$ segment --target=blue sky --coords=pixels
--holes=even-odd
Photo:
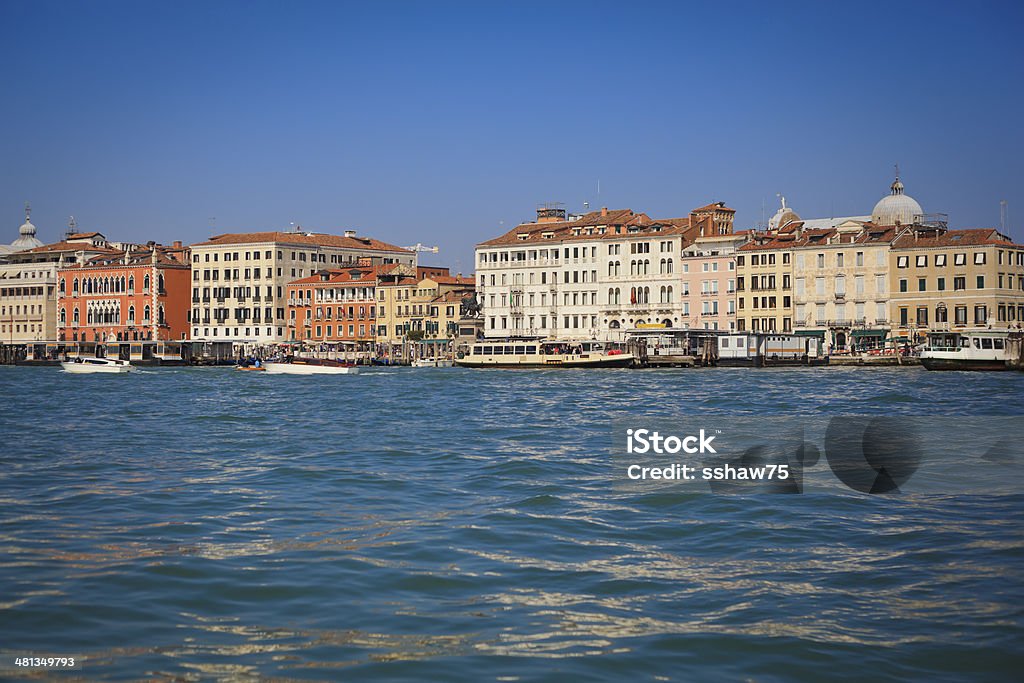
[[[14,240],[27,199],[44,242],[58,238],[71,213],[82,229],[99,229],[113,239],[197,242],[215,232],[286,228],[292,222],[325,232],[351,228],[400,245],[437,244],[442,252],[423,261],[472,270],[472,246],[530,218],[539,202],[630,208],[658,217],[678,216],[713,200],[736,207],[739,228],[758,223],[764,202],[770,215],[781,192],[804,217],[867,213],[887,189],[898,161],[908,192],[927,210],[948,212],[954,227],[999,226],[999,200],[1008,201],[1012,236],[1024,241],[1024,41],[1024,13],[1017,3],[840,3],[472,2],[16,2],[0,0],[0,93],[0,241]]]

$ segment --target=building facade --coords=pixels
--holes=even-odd
[[[949,230],[939,225],[914,225],[896,239],[888,255],[891,295],[890,313],[894,334],[915,341],[929,331],[962,330],[969,327],[1006,328],[1024,322],[1024,246],[1015,244],[1007,237],[992,229]]]
[[[368,258],[371,265],[402,264],[415,267],[417,253],[374,239],[358,236],[355,231],[346,231],[342,236],[298,231],[292,232],[261,232],[218,235],[205,242],[192,245],[192,338],[201,341],[228,341],[240,344],[262,344],[283,342],[289,339],[286,290],[288,283],[310,276],[320,270],[353,266]]]
[[[545,337],[555,339],[587,339],[621,340],[628,329],[651,327],[678,328],[690,326],[690,313],[684,314],[682,267],[684,249],[696,238],[732,235],[734,211],[720,202],[693,210],[688,217],[656,220],[628,209],[610,211],[605,208],[579,216],[568,216],[563,209],[540,208],[535,222],[521,224],[502,236],[476,245],[477,289],[484,314],[484,334],[488,337]]]
[[[80,252],[76,263],[62,266],[58,271],[57,301],[58,341],[101,343],[141,341],[177,341],[189,339],[189,300],[191,268],[186,257],[175,258],[181,251],[181,246],[166,248],[159,245],[151,245],[143,248],[109,252],[88,258]]]
[[[357,350],[370,350],[375,339],[376,327],[376,296],[377,266],[372,266],[368,258],[351,267],[342,269],[326,269],[287,284],[287,306],[286,313],[289,341],[338,344],[353,347]]]
[[[403,268],[382,269],[378,277],[377,298],[377,343],[393,346],[412,340],[447,340],[457,335],[461,297],[472,295],[475,288],[475,281],[473,277],[450,276],[448,268],[436,267],[420,267],[415,269]]]
[[[75,233],[71,229],[61,242],[42,246],[34,237],[36,228],[26,218],[26,224],[22,226],[17,248],[10,248],[0,255],[0,344],[26,351],[31,348],[41,357],[46,344],[55,344],[58,340],[57,288],[59,268],[77,262],[77,258],[89,258],[103,254],[117,253],[100,233]]]

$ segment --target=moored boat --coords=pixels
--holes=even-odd
[[[454,363],[451,359],[441,358],[420,358],[412,362],[412,367],[433,367],[444,368],[453,367]]]
[[[330,359],[307,358],[299,357],[290,357],[282,361],[269,361],[262,363],[267,374],[287,374],[302,375],[325,374],[358,374],[359,368],[352,364]]]
[[[519,367],[563,367],[567,368],[590,367],[628,367],[634,363],[635,356],[604,342],[588,341],[493,340],[476,342],[456,355],[455,363],[460,366],[477,368],[492,367],[514,368]]]
[[[967,329],[961,332],[929,332],[926,346],[922,351],[920,357],[921,364],[928,370],[968,370],[1001,371],[1010,369],[1007,361],[1011,359],[1007,351],[1008,330],[999,330],[987,329]]]
[[[111,374],[126,373],[133,369],[128,361],[107,358],[91,357],[80,357],[73,360],[61,362],[61,366],[65,372],[76,374],[106,373]]]

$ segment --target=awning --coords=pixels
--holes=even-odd
[[[889,331],[885,329],[863,329],[861,330],[855,330],[851,331],[852,337],[880,337],[884,339],[888,334]]]
[[[798,336],[806,336],[819,337],[823,339],[825,335],[825,331],[821,330],[797,330],[792,333]]]

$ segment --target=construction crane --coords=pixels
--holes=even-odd
[[[428,247],[420,243],[415,244],[417,245],[402,247],[407,250],[419,253],[431,253],[435,254],[439,253],[439,246]]]

